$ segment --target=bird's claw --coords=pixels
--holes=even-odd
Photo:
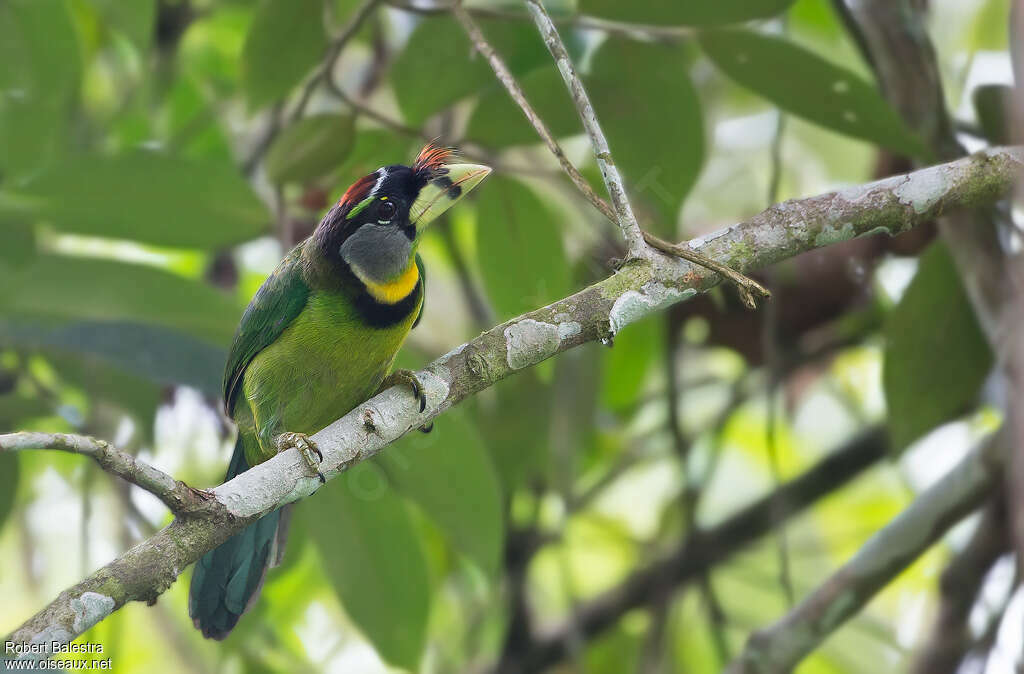
[[[319,470],[319,465],[323,460],[323,454],[314,441],[311,440],[308,435],[301,433],[286,432],[277,437],[276,442],[279,452],[290,448],[294,448],[298,449],[308,467],[315,472],[321,483],[326,483],[325,475]]]
[[[420,403],[420,413],[425,411],[427,401],[423,386],[419,380],[415,372],[405,369],[399,369],[390,373],[382,382],[378,390],[378,393],[391,387],[402,384],[408,385],[412,390],[414,396]]]

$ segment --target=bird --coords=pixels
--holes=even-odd
[[[417,248],[428,224],[476,187],[492,171],[488,166],[455,162],[452,151],[429,142],[410,165],[386,165],[354,182],[327,212],[309,237],[293,248],[261,286],[243,314],[228,355],[223,382],[224,412],[237,424],[238,434],[225,481],[291,447],[299,449],[310,470],[325,481],[318,467],[323,455],[309,437],[382,389],[406,383],[425,410],[423,390],[412,371],[391,369],[397,352],[423,314],[426,274]],[[225,639],[257,597],[268,569],[282,561],[289,505],[261,518],[200,558],[194,567],[189,594],[189,613],[196,627],[206,638]]]

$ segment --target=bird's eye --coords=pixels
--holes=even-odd
[[[394,203],[390,201],[382,201],[378,210],[379,222],[384,223],[389,222],[394,216],[397,209]]]

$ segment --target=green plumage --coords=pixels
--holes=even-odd
[[[350,292],[338,286],[324,287],[309,260],[308,242],[293,249],[258,291],[242,318],[228,358],[224,381],[225,409],[238,425],[238,439],[226,480],[276,454],[275,437],[284,432],[315,433],[372,395],[386,376],[403,341],[422,311],[424,289],[421,262],[417,254],[416,263],[421,275],[414,309],[405,317],[385,327],[372,327],[360,312]],[[285,509],[273,512],[203,557],[196,565],[190,593],[190,612],[197,626],[209,637],[222,638],[229,633],[260,586],[267,568],[274,564],[284,541],[277,541],[279,525],[286,514]]]
[[[311,236],[293,249],[260,288],[243,315],[228,356],[223,385],[225,410],[238,426],[238,437],[227,474],[228,480],[277,454],[279,436],[286,433],[287,442],[305,442],[303,457],[321,478],[308,438],[377,392],[408,332],[417,324],[423,308],[425,273],[417,252],[420,235],[428,224],[481,182],[491,172],[487,166],[448,163],[449,151],[428,144],[411,166],[387,165],[355,182],[325,215]],[[268,567],[276,564],[283,549],[287,506],[267,515],[204,556],[196,563],[190,588],[189,609],[194,622],[206,637],[225,638],[257,595]]]

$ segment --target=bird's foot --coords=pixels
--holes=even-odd
[[[414,396],[419,401],[421,414],[425,410],[426,406],[426,397],[424,393],[424,388],[414,372],[406,369],[399,369],[392,372],[385,377],[377,391],[379,393],[393,386],[404,384],[409,386],[412,390]]]
[[[285,432],[276,437],[276,443],[279,452],[292,448],[298,449],[304,460],[307,465],[317,476],[322,483],[326,482],[325,477],[318,467],[323,460],[323,455],[315,443],[305,433]]]

